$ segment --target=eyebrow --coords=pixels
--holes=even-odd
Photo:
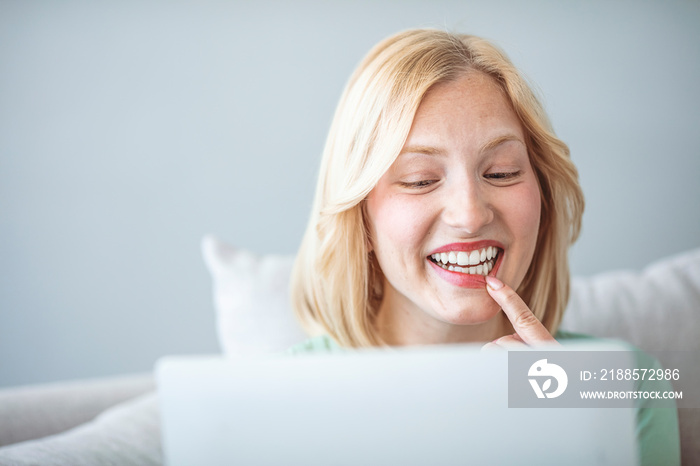
[[[402,149],[399,155],[408,154],[414,154],[434,156],[439,155],[446,155],[445,151],[439,148],[433,146],[415,145],[407,146]]]
[[[480,148],[479,152],[482,153],[488,151],[497,147],[504,143],[512,141],[519,142],[525,146],[524,142],[520,138],[513,134],[507,134],[495,138],[485,144]]]
[[[434,146],[416,145],[407,146],[402,149],[399,155],[408,154],[435,156],[443,156],[447,153],[442,149]],[[514,141],[519,142],[525,146],[525,143],[517,136],[513,134],[506,134],[497,137],[487,142],[479,148],[479,154],[493,149],[507,142]]]

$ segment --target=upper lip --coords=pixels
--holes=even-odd
[[[489,246],[496,247],[502,250],[504,249],[503,244],[497,241],[491,240],[480,240],[482,241],[452,243],[441,246],[429,253],[428,255],[439,253],[457,251],[468,251],[477,250],[489,247]]]

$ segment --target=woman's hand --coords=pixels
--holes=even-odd
[[[511,323],[516,333],[504,336],[484,345],[483,349],[531,346],[545,344],[559,344],[531,311],[526,304],[514,290],[495,277],[487,276],[487,291],[494,300],[499,304]]]

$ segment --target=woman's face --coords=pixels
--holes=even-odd
[[[390,343],[399,344],[459,341],[484,341],[498,337],[508,331],[509,325],[496,302],[486,293],[484,274],[494,275],[515,289],[520,285],[533,258],[540,219],[540,195],[538,183],[530,163],[520,122],[492,78],[478,72],[468,72],[457,80],[437,85],[426,94],[415,116],[409,135],[401,153],[366,199],[366,207],[372,247],[384,276],[384,293],[377,320],[378,332]]]

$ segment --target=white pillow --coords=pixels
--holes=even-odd
[[[629,342],[646,351],[677,350],[700,350],[700,252],[699,248],[651,264],[641,271],[611,271],[584,278],[575,277],[572,282],[572,293],[562,324],[562,328],[601,337],[618,338]]]
[[[202,239],[202,250],[205,262],[214,282],[214,300],[217,316],[217,332],[223,352],[229,355],[258,354],[282,351],[307,338],[296,320],[289,303],[288,287],[294,256],[267,255],[259,256],[244,250],[236,249],[222,242],[209,234]]]

